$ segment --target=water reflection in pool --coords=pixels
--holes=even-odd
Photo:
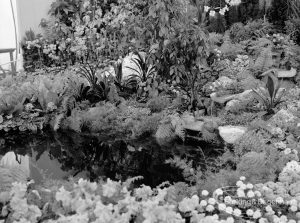
[[[203,148],[206,145],[201,145],[205,154],[195,145],[184,145],[179,142],[175,142],[164,145],[160,145],[151,137],[142,140],[134,141],[124,141],[120,140],[114,141],[102,137],[98,135],[93,136],[69,132],[61,133],[45,132],[37,135],[19,134],[12,135],[6,134],[0,138],[0,156],[4,156],[9,153],[11,160],[17,157],[28,157],[30,177],[37,182],[41,182],[44,177],[55,179],[65,179],[71,176],[78,176],[87,178],[91,180],[95,180],[100,177],[124,180],[129,177],[138,176],[143,176],[144,178],[141,183],[154,186],[166,181],[172,182],[183,181],[181,170],[174,168],[167,164],[165,164],[165,160],[176,155],[185,158],[192,159],[196,165],[202,161],[204,156],[215,156],[216,151],[211,148]]]

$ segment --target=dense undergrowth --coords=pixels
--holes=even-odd
[[[299,82],[300,74],[299,17],[299,4],[295,1],[288,1],[289,7],[280,12],[276,9],[283,1],[258,1],[265,4],[257,5],[248,1],[222,1],[222,5],[212,0],[207,6],[198,1],[105,1],[66,1],[56,0],[51,7],[49,20],[41,21],[45,31],[42,36],[29,32],[23,44],[26,71],[14,76],[7,76],[0,81],[0,131],[28,131],[36,132],[48,129],[55,131],[66,130],[84,133],[96,133],[108,135],[114,139],[140,139],[154,135],[158,143],[165,144],[175,139],[185,142],[190,139],[221,147],[221,154],[216,158],[207,157],[202,165],[196,167],[192,160],[174,157],[165,162],[181,170],[185,181],[170,185],[166,183],[155,188],[144,186],[134,188],[130,185],[136,178],[121,182],[107,181],[92,183],[83,180],[58,182],[47,181],[42,185],[15,183],[10,192],[1,193],[0,200],[2,210],[1,217],[7,222],[209,222],[296,222],[300,220],[299,162],[300,138],[300,95]],[[236,13],[249,12],[236,22]],[[284,13],[284,21],[278,21],[277,13]],[[257,13],[250,13],[256,6]]]

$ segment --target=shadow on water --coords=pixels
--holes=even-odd
[[[200,146],[203,150],[194,145],[184,145],[180,142],[173,142],[166,145],[159,145],[154,138],[150,137],[135,141],[110,140],[98,135],[87,135],[70,132],[52,133],[54,132],[45,132],[36,135],[24,134],[7,134],[0,137],[0,157],[12,151],[16,154],[29,157],[30,161],[30,177],[34,179],[37,183],[41,182],[44,177],[55,179],[66,179],[70,176],[87,178],[91,180],[96,180],[101,177],[102,179],[109,178],[117,180],[125,180],[130,177],[137,176],[142,176],[145,178],[138,183],[154,186],[166,181],[173,182],[184,181],[181,170],[164,163],[167,159],[176,156],[193,160],[195,165],[201,164],[206,157],[216,156],[216,151],[204,144]]]

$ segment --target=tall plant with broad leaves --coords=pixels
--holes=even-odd
[[[132,23],[128,23],[126,28],[137,45],[137,50],[142,50],[147,52],[151,51],[148,58],[149,64],[153,64],[156,68],[157,74],[164,81],[171,80],[171,82],[185,87],[190,94],[193,101],[197,94],[198,89],[200,89],[202,84],[201,77],[207,73],[201,71],[207,68],[206,59],[209,53],[209,46],[207,34],[194,20],[197,16],[197,9],[189,1],[177,0],[173,0],[169,1],[165,0],[158,1],[150,0],[147,3],[141,13],[142,17],[137,17]],[[138,59],[137,62],[140,67],[145,67],[144,61]],[[142,74],[154,73],[154,69],[150,68]]]
[[[170,62],[170,76],[173,81],[173,85],[178,86],[181,91],[187,95],[189,100],[188,104],[190,106],[199,100],[198,96],[200,90],[210,79],[208,70],[207,59],[209,55],[209,42],[206,34],[199,26],[192,24],[186,24],[185,27],[182,27],[176,36],[174,36],[165,44],[164,53],[168,58]]]
[[[264,107],[265,111],[263,115],[271,115],[275,113],[274,108],[275,110],[276,106],[282,103],[281,99],[285,92],[285,89],[281,91],[279,91],[280,87],[280,85],[279,81],[277,77],[277,71],[275,70],[270,70],[262,74],[264,76],[265,84],[266,84],[265,88],[253,89],[251,90],[253,91],[256,98]],[[273,73],[274,71],[275,75]]]
[[[140,52],[135,51],[131,60],[135,66],[136,67],[129,66],[125,66],[132,71],[132,73],[129,77],[126,82],[126,86],[130,86],[130,87],[135,89],[138,90],[138,93],[141,94],[148,89],[149,86],[155,78],[157,73],[155,66],[149,62],[150,57],[149,54],[145,56],[145,59],[143,56]]]
[[[99,62],[93,64],[89,63],[83,64],[85,65],[80,65],[78,69],[78,73],[84,77],[85,77],[88,82],[90,86],[90,87],[86,94],[88,98],[91,102],[97,102],[99,101],[106,100],[109,92],[109,87],[111,82],[114,82],[104,75],[99,79],[97,76],[97,72],[104,65]]]

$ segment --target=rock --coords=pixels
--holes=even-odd
[[[220,126],[218,129],[220,135],[224,141],[231,144],[235,143],[238,139],[240,139],[243,134],[247,131],[247,129],[246,127],[238,126]]]
[[[210,96],[211,100],[220,104],[222,104],[226,103],[226,102],[231,100],[235,98],[236,96],[237,95],[233,95],[219,96],[221,97],[217,96],[217,93],[214,93],[210,94]]]
[[[236,99],[242,101],[249,100],[253,100],[254,96],[253,95],[253,91],[251,90],[245,90],[245,91],[241,93],[236,96]]]
[[[234,112],[238,109],[236,108],[240,109],[240,106],[241,102],[242,101],[238,100],[235,99],[230,101],[226,104],[225,109],[225,110],[230,112]]]
[[[236,83],[236,81],[229,78],[225,76],[220,77],[218,80],[217,80],[211,84],[211,87],[213,91],[215,91],[219,88],[224,89],[226,89],[235,83]]]
[[[296,76],[297,74],[297,70],[295,68],[291,68],[291,70],[278,70],[278,78],[292,78]]]
[[[139,67],[131,60],[139,57],[137,57],[137,56],[132,53],[131,53],[123,59],[122,70],[123,75],[122,80],[126,80],[128,79],[130,75],[135,74],[139,75],[139,73],[127,67],[130,67],[139,71]],[[146,56],[146,53],[142,52],[139,52],[142,56],[144,60]]]
[[[204,122],[200,121],[196,121],[185,125],[184,128],[188,130],[194,131],[201,132],[203,128]]]
[[[252,90],[247,90],[241,93],[236,95],[235,98],[227,103],[225,109],[227,111],[234,112],[238,110],[243,110],[248,104],[248,103],[253,101],[254,100],[254,96]]]
[[[194,116],[190,113],[186,112],[184,112],[181,117],[181,119],[185,124],[186,125],[193,123],[196,121]]]
[[[294,115],[287,110],[283,109],[282,109],[276,113],[271,119],[270,117],[269,123],[272,125],[280,127],[286,127],[295,123],[297,119]]]

